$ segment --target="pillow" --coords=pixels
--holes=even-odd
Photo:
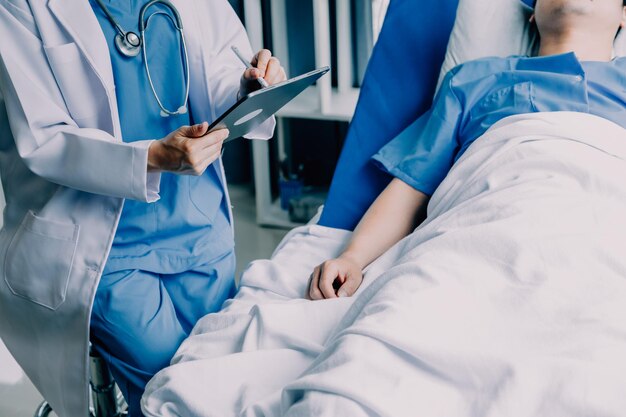
[[[455,23],[449,42],[445,60],[441,70],[439,82],[441,82],[446,73],[459,64],[476,59],[490,56],[535,55],[539,45],[539,39],[529,20],[533,12],[532,7],[533,0],[460,0]],[[614,46],[614,53],[617,57],[626,55],[626,31],[622,31],[616,39]]]

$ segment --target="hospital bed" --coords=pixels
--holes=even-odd
[[[427,109],[441,73],[457,64],[481,57],[531,54],[535,47],[532,28],[527,24],[530,10],[518,0],[458,0],[449,0],[393,0],[369,65],[360,98],[324,211],[317,223],[290,231],[269,260],[254,261],[242,275],[240,292],[220,313],[203,317],[173,358],[171,366],[155,376],[146,389],[143,404],[147,416],[363,416],[412,417],[420,413],[432,416],[555,416],[624,415],[623,375],[626,371],[624,310],[626,265],[624,254],[626,192],[620,179],[626,175],[626,134],[622,128],[598,117],[573,112],[537,113],[514,116],[495,125],[464,154],[431,198],[427,221],[366,269],[364,282],[354,297],[311,302],[302,299],[313,266],[340,253],[365,210],[390,178],[368,163],[371,156]],[[616,42],[616,54],[623,55],[623,37]]]

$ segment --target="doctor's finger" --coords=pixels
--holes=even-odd
[[[223,141],[227,139],[230,133],[228,129],[220,129],[211,132],[205,135],[200,138],[195,139],[192,144],[194,150],[198,150],[197,151],[208,148],[214,145],[223,143]]]
[[[271,77],[267,77],[267,76],[264,78],[268,84],[269,85],[274,85],[282,82],[286,80],[286,74],[283,68],[281,67],[277,73],[275,75]]]
[[[269,61],[265,74],[264,78],[268,83],[273,84],[282,81],[281,77],[284,73],[284,69],[281,73],[282,68],[278,59],[272,56]]]
[[[261,49],[253,58],[251,64],[260,70],[264,74],[268,65],[268,63],[273,54],[267,49]]]
[[[276,78],[272,80],[268,80],[268,83],[271,85],[279,83],[284,81],[287,80],[286,72],[285,71],[283,67],[281,66],[278,74]]]
[[[189,168],[188,172],[190,175],[194,175],[198,176],[203,174],[208,167],[216,160],[220,157],[222,144],[219,143],[214,145],[199,152],[193,154],[188,157],[188,164]]]
[[[243,76],[245,80],[249,81],[253,81],[263,76],[263,73],[257,68],[250,68],[246,70],[245,69]]]
[[[203,161],[204,161],[208,164],[210,164],[221,156],[222,147],[224,142],[219,142],[200,151],[199,154]]]
[[[218,158],[221,154],[223,142],[221,141],[210,145],[203,148],[199,148],[195,151],[189,155],[190,162],[197,164],[203,163],[211,158],[211,162]]]
[[[208,129],[209,124],[207,122],[203,122],[203,123],[190,126],[183,126],[179,128],[178,132],[181,136],[189,138],[196,138],[201,137],[205,135]]]

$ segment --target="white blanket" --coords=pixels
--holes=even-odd
[[[350,234],[313,225],[293,231],[270,261],[255,261],[243,275],[241,292],[222,313],[206,316],[179,350],[170,367],[157,374],[147,387],[143,403],[146,416],[292,417],[345,416],[433,417],[506,416],[626,416],[626,130],[599,117],[576,113],[547,113],[511,117],[496,124],[463,155],[431,199],[427,221],[368,268],[363,286],[354,297],[313,302],[302,299],[312,266],[338,254]]]

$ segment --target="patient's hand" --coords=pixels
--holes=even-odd
[[[359,287],[363,279],[361,267],[354,261],[347,257],[341,257],[327,261],[316,267],[311,275],[310,279],[308,295],[311,300],[316,300],[352,296]]]

